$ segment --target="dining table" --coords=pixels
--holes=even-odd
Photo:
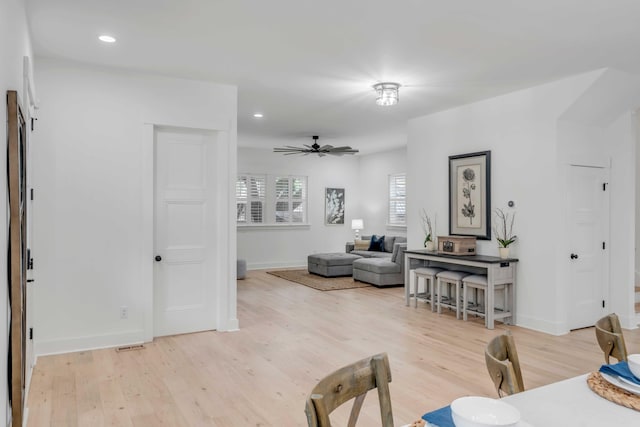
[[[640,427],[640,412],[620,405],[601,397],[590,389],[587,383],[588,374],[578,376],[501,398],[502,401],[511,405],[519,410],[521,415],[521,422],[518,427]],[[427,417],[429,412],[422,417]]]

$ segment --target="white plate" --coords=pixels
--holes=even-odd
[[[461,426],[475,427],[484,426],[494,426],[515,427],[520,419],[520,413],[517,408],[499,400],[478,396],[467,396],[454,400],[451,404],[452,417],[456,427]]]
[[[516,425],[516,427],[532,427],[534,426],[522,420],[520,420]],[[438,427],[440,426],[426,422],[425,427]],[[406,424],[402,426],[400,427],[409,427],[410,425],[411,424]]]
[[[640,387],[623,381],[617,377],[612,376],[602,372],[600,372],[601,376],[608,382],[612,384],[633,394],[640,396]]]

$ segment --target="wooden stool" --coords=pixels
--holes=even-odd
[[[445,270],[438,268],[423,267],[411,271],[414,277],[413,283],[415,284],[414,296],[415,304],[414,306],[417,307],[418,299],[431,304],[431,310],[433,313],[436,309],[436,301],[434,298],[436,294],[436,274]],[[420,297],[419,288],[420,279],[424,279],[424,293]]]
[[[471,275],[463,278],[463,320],[467,320],[468,316],[468,312],[485,318],[485,327],[487,324],[486,314],[488,310],[494,310],[494,318],[499,319],[503,319],[511,316],[511,309],[509,306],[509,288],[511,284],[501,284],[493,286],[495,291],[503,291],[503,311],[496,313],[495,307],[488,307],[487,276],[483,275]],[[477,298],[477,291],[482,289],[484,297],[484,311],[469,309],[468,293],[472,289],[476,291],[475,303],[478,303]]]
[[[462,279],[471,274],[466,272],[445,270],[436,274],[437,280],[437,310],[440,314],[442,307],[445,307],[456,310],[456,319],[460,318],[460,290],[462,283]],[[443,291],[443,285],[448,286],[448,301],[443,303],[442,299]],[[453,300],[450,290],[452,286],[455,290]]]

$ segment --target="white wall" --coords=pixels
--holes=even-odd
[[[611,200],[610,209],[611,213],[610,258],[610,291],[609,295],[610,307],[608,311],[617,313],[623,326],[629,328],[636,327],[637,323],[634,304],[635,266],[635,237],[637,227],[635,211],[636,201],[635,196],[636,192],[635,167],[637,133],[635,112],[628,111],[606,128],[605,141],[608,156],[611,160],[611,170],[609,187]]]
[[[0,122],[0,133],[6,141],[6,100],[5,95],[7,90],[17,90],[21,100],[25,99],[23,91],[23,60],[25,56],[32,58],[32,51],[23,1],[19,0],[5,0],[0,3],[0,87],[3,97],[1,110],[3,118]],[[0,360],[0,385],[0,403],[0,420],[8,420],[0,423],[7,424],[10,414],[7,397],[7,371],[8,331],[8,301],[6,289],[9,283],[4,279],[5,290],[0,293]],[[8,226],[7,203],[7,186],[6,173],[0,173],[0,187],[4,193],[4,197],[0,197],[0,223],[5,225],[0,228],[0,260],[0,277],[7,278],[7,244]],[[0,154],[0,164],[6,165],[6,149],[1,149]]]
[[[518,242],[514,245],[512,255],[519,257],[517,305],[519,325],[556,334],[567,332],[566,321],[559,316],[555,300],[559,293],[560,284],[555,280],[558,257],[554,249],[557,239],[564,234],[557,210],[563,200],[556,189],[558,176],[557,134],[556,120],[603,72],[599,71],[520,91],[409,121],[408,157],[408,181],[425,183],[422,187],[409,186],[408,207],[409,222],[408,233],[409,247],[421,246],[422,232],[417,211],[421,208],[437,213],[439,219],[437,234],[448,235],[448,156],[478,151],[492,150],[491,208],[506,208],[508,200],[514,200],[517,214],[515,226]],[[490,242],[478,241],[479,254],[498,255],[495,239]]]
[[[235,173],[237,91],[235,87],[217,84],[119,72],[115,70],[95,68],[64,61],[39,60],[35,75],[40,83],[41,109],[37,137],[38,150],[34,155],[36,198],[34,231],[38,255],[36,266],[38,278],[36,352],[42,354],[139,342],[150,339],[152,330],[153,188],[153,153],[152,124],[207,129],[227,129],[226,147],[219,148],[219,165],[227,176],[225,196],[221,199],[217,216],[232,229],[232,204]],[[219,330],[237,327],[235,308],[235,257],[230,254],[223,264],[222,280],[216,282],[219,310],[226,317],[218,323]],[[221,242],[235,254],[235,232],[220,236]],[[128,320],[119,319],[120,306],[129,307]]]
[[[359,191],[361,203],[360,212],[364,221],[364,230],[360,233],[368,235],[375,234],[406,236],[406,227],[400,227],[388,226],[388,178],[390,174],[407,173],[407,152],[406,147],[394,150],[376,153],[359,157]],[[407,186],[421,186],[421,183],[408,182]]]
[[[351,220],[359,215],[360,200],[358,176],[358,158],[349,156],[337,157],[300,156],[294,157],[273,153],[271,149],[238,148],[238,173],[301,175],[308,177],[308,225],[292,226],[238,226],[237,230],[238,248],[237,252],[238,258],[245,258],[249,269],[298,266],[306,266],[308,254],[326,252],[343,252],[347,241],[353,240],[353,232],[350,226]],[[324,225],[324,192],[327,187],[345,188],[345,225]]]

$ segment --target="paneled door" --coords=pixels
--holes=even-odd
[[[567,260],[570,264],[571,283],[569,295],[569,328],[574,329],[591,326],[606,313],[608,285],[605,274],[608,232],[608,196],[606,192],[606,184],[607,170],[600,167],[571,166],[569,174],[569,187],[570,253],[566,254]]]
[[[214,276],[216,261],[215,245],[216,193],[214,162],[215,134],[176,128],[155,128],[155,247],[154,278],[154,336],[160,336],[216,329]]]

